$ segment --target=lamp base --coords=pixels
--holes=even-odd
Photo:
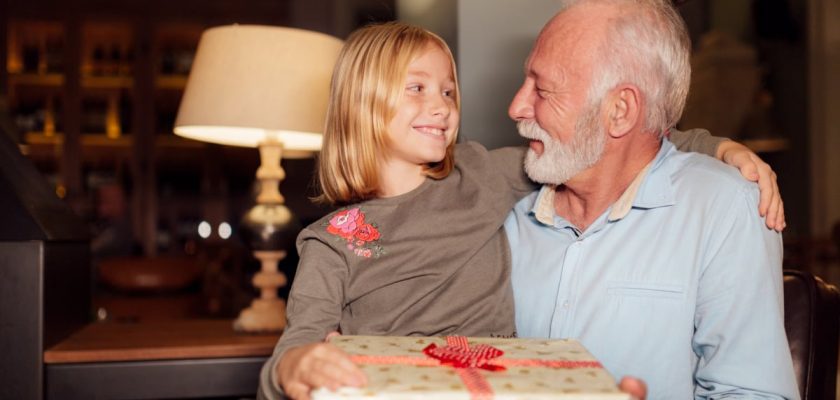
[[[259,289],[261,293],[259,298],[253,300],[249,307],[241,311],[238,317],[233,324],[235,330],[241,332],[278,332],[284,330],[286,321],[285,301],[277,296],[277,289],[286,284],[286,276],[276,268],[279,261],[286,256],[286,251],[254,251],[254,256],[261,261],[261,271],[254,275],[253,282],[254,286]]]
[[[282,331],[285,327],[286,322],[285,307],[285,301],[278,298],[276,299],[256,299],[252,301],[251,306],[241,311],[238,317],[233,324],[234,330],[241,332],[277,332]]]

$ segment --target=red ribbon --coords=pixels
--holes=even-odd
[[[445,365],[455,368],[461,379],[464,383],[473,400],[488,400],[493,398],[493,390],[489,383],[479,370],[496,371],[505,371],[507,366],[523,366],[561,368],[600,368],[601,364],[596,361],[577,361],[499,358],[505,353],[501,350],[489,345],[481,344],[470,347],[466,337],[461,336],[446,336],[447,345],[442,347],[435,344],[429,344],[422,352],[428,357],[351,355],[350,359],[357,363],[368,364],[400,364],[424,366]]]

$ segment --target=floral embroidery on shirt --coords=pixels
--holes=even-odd
[[[356,255],[360,257],[370,258],[371,257],[377,258],[385,253],[384,249],[378,244],[380,233],[375,224],[370,224],[365,221],[365,214],[358,208],[347,209],[339,211],[335,214],[325,223],[327,232],[337,237],[337,239],[346,242],[346,247]]]

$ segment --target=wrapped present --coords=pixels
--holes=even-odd
[[[367,375],[369,384],[363,388],[341,388],[334,392],[321,388],[311,392],[314,400],[344,399],[509,399],[628,400],[630,396],[618,390],[614,379],[580,343],[574,340],[553,340],[451,337],[407,337],[339,336],[331,339],[331,343],[348,353]]]

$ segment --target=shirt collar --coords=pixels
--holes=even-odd
[[[665,161],[670,154],[676,152],[675,147],[667,139],[663,139],[659,150],[655,158],[639,172],[632,182],[612,206],[607,221],[614,222],[624,218],[632,208],[647,209],[670,206],[676,202],[671,181],[671,168]],[[556,185],[546,185],[542,187],[532,208],[531,212],[540,223],[550,226],[554,225],[555,210],[554,205],[554,196]]]
[[[553,226],[554,222],[553,220],[555,215],[554,204],[554,196],[556,185],[546,184],[541,188],[531,212],[534,214],[536,219],[543,224]]]

